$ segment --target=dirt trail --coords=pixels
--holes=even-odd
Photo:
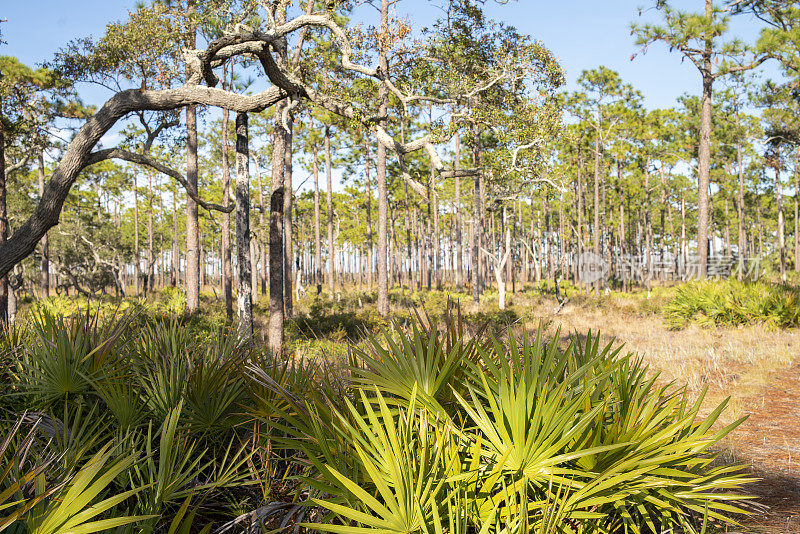
[[[729,443],[731,453],[737,461],[751,463],[753,473],[762,479],[750,487],[751,491],[760,497],[760,502],[770,507],[766,512],[748,520],[743,531],[758,533],[800,533],[800,364],[775,374],[760,394],[746,400],[743,411],[750,416],[735,432]]]

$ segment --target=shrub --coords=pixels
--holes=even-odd
[[[685,389],[657,386],[642,361],[609,345],[602,347],[591,333],[584,344],[576,337],[563,352],[554,341],[545,341],[541,327],[535,337],[478,338],[468,341],[452,316],[442,332],[435,323],[413,322],[409,335],[386,331],[368,340],[369,350],[354,351],[352,372],[356,380],[349,393],[288,397],[280,409],[287,453],[300,450],[304,455],[294,457],[310,492],[308,503],[326,510],[311,527],[336,533],[397,532],[662,532],[666,531],[699,532],[706,519],[731,523],[743,510],[737,503],[746,497],[740,488],[749,481],[736,467],[714,465],[715,455],[709,449],[742,422],[712,430],[726,403],[722,404],[704,420],[697,419],[701,400],[689,402]]]
[[[724,281],[699,281],[687,283],[677,287],[673,297],[663,308],[671,328],[683,328],[691,322],[707,325],[736,325],[752,323],[765,323],[774,327],[791,327],[800,325],[800,289],[760,281],[754,282],[741,282],[734,280]]]

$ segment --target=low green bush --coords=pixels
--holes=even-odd
[[[751,282],[740,282],[733,279],[723,281],[698,281],[686,283],[675,288],[673,297],[664,305],[664,312],[671,328],[682,328],[693,322],[705,325],[737,325],[753,323],[763,323],[775,327],[794,327],[800,325],[800,290],[794,287],[778,285],[763,281]]]
[[[271,531],[289,524],[335,533],[621,533],[702,532],[709,523],[734,523],[742,513],[743,487],[749,480],[737,467],[718,463],[712,448],[741,422],[716,427],[725,402],[703,419],[698,416],[702,398],[690,401],[685,389],[659,385],[642,361],[612,345],[600,346],[599,336],[575,337],[562,351],[558,334],[546,341],[541,326],[534,337],[495,336],[497,325],[467,326],[463,316],[446,303],[444,313],[421,313],[385,325],[380,318],[358,316],[359,344],[350,346],[345,368],[303,356],[304,343],[342,347],[346,344],[296,333],[294,358],[272,361],[253,339],[241,339],[233,329],[213,328],[192,315],[166,319],[137,310],[110,317],[86,312],[67,317],[45,310],[30,314],[25,323],[3,334],[0,350],[3,363],[0,438],[0,530],[41,533],[92,532],[113,527],[117,532],[207,532],[212,523],[235,530]],[[338,312],[317,310],[316,327],[342,322]],[[517,321],[513,314],[492,320]]]

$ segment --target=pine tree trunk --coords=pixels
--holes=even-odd
[[[259,241],[260,263],[260,273],[261,294],[266,295],[267,291],[267,261],[268,251],[266,230],[264,216],[266,209],[264,202],[263,187],[258,158],[254,156],[253,161],[257,178],[259,210],[259,233],[260,237]],[[253,295],[255,301],[257,291],[256,290],[257,284],[254,284]],[[254,272],[258,270],[256,265],[253,265]]]
[[[286,126],[283,130],[285,136],[284,153],[284,206],[283,210],[284,248],[284,300],[285,318],[289,319],[293,318],[293,273],[294,269],[293,262],[294,251],[293,246],[293,215],[292,211],[293,197],[292,173],[293,117],[289,111]]]
[[[221,282],[227,320],[233,320],[232,266],[231,235],[231,214],[223,212],[221,216]],[[222,108],[222,145],[221,149],[222,185],[222,204],[226,205],[230,202],[231,190],[231,181],[229,155],[228,129],[229,119],[229,110]]]
[[[476,126],[473,131],[473,166],[477,171],[474,178],[473,199],[473,221],[472,244],[472,256],[471,260],[472,266],[471,280],[473,301],[476,306],[479,302],[481,293],[481,279],[480,252],[482,231],[481,206],[480,153],[479,148],[480,138],[480,134]]]
[[[138,195],[138,181],[137,174],[134,170],[133,177],[134,209],[134,294],[138,297],[140,293],[140,284],[141,274],[140,259],[139,218]]]
[[[601,157],[601,145],[600,141],[601,129],[601,113],[598,105],[597,128],[595,142],[594,182],[594,203],[593,207],[594,211],[593,234],[593,252],[596,257],[600,257],[601,252],[600,245],[600,179]],[[601,280],[597,279],[594,284],[595,296],[599,295],[601,284]]]
[[[456,140],[454,165],[455,175],[454,179],[455,183],[454,199],[455,209],[455,231],[456,249],[455,280],[458,291],[463,290],[464,280],[464,260],[462,234],[462,228],[463,226],[461,208],[461,180],[458,172],[461,167],[461,150],[460,135],[456,135]]]
[[[709,240],[708,236],[709,226],[709,196],[710,174],[711,113],[713,81],[712,73],[712,35],[708,33],[705,40],[705,48],[702,55],[703,71],[701,105],[700,143],[698,149],[698,221],[697,240],[699,271],[699,276],[704,279],[707,275],[708,254]],[[713,13],[713,0],[706,0],[706,16],[710,19]]]
[[[7,196],[7,181],[5,159],[5,143],[4,126],[0,123],[0,246],[7,241],[9,234],[9,225],[6,202]],[[8,275],[0,277],[0,328],[8,324],[8,312],[9,290]],[[0,121],[2,121],[2,99],[0,96]]]
[[[744,168],[742,160],[742,148],[741,143],[737,143],[737,158],[738,186],[736,204],[738,223],[737,233],[738,241],[737,251],[738,261],[737,269],[738,277],[740,281],[744,279],[745,271],[746,240],[744,224]],[[740,121],[739,113],[737,107],[736,120],[737,128],[739,127]]]
[[[326,125],[325,130],[324,144],[326,176],[327,192],[326,196],[327,218],[327,285],[330,298],[333,298],[335,287],[335,251],[333,221],[333,202],[332,179],[332,166],[330,144],[330,128]]]
[[[379,141],[377,149],[377,174],[379,203],[378,212],[378,292],[377,306],[378,313],[387,317],[389,313],[388,274],[387,256],[388,250],[388,196],[386,147]],[[381,0],[381,21],[380,34],[388,39],[382,39],[379,48],[379,66],[382,74],[388,77],[389,71],[386,46],[385,42],[388,41],[389,29],[388,13],[390,0]],[[380,117],[386,117],[388,106],[388,92],[385,84],[381,83],[378,90],[379,104],[378,113]],[[381,119],[379,124],[386,129],[386,119]]]
[[[315,282],[320,288],[323,281],[322,256],[320,210],[319,179],[317,147],[314,143],[312,147],[313,161],[314,195],[314,225],[315,235],[314,250],[315,256],[314,260],[315,270]]]
[[[198,204],[187,194],[186,243],[186,287],[187,309],[189,313],[195,312],[199,306],[200,278],[200,249]],[[194,194],[198,191],[198,162],[197,117],[196,106],[187,106],[186,111],[187,145],[186,168],[188,186]]]
[[[248,114],[240,112],[236,116],[236,229],[238,272],[237,297],[237,319],[240,333],[245,336],[252,336],[253,332],[251,255],[249,214],[250,208],[249,163],[248,130]]]
[[[373,286],[373,274],[374,270],[373,249],[372,214],[372,190],[370,174],[370,157],[368,137],[365,135],[364,141],[365,157],[365,171],[366,193],[366,236],[367,258],[368,267],[367,270],[367,278],[368,290],[372,292]]]
[[[172,193],[173,214],[172,215],[172,234],[171,238],[172,258],[172,286],[177,288],[180,283],[180,255],[178,243],[178,220],[177,197],[177,188],[175,188]]]
[[[778,216],[777,225],[780,271],[782,282],[786,283],[787,279],[786,268],[786,254],[785,231],[785,227],[782,197],[782,187],[780,173],[780,164],[777,153],[774,166],[775,178],[775,189],[777,213]]]
[[[796,272],[800,272],[800,198],[797,196],[800,195],[800,169],[798,169],[798,163],[796,160],[795,167],[795,183],[794,206],[794,247],[795,251],[794,264],[794,269]]]
[[[155,281],[154,270],[155,259],[154,250],[154,236],[153,213],[153,204],[152,200],[153,194],[152,177],[152,173],[148,173],[149,183],[148,206],[148,239],[147,262],[145,286],[145,297],[148,292],[153,290]]]
[[[273,141],[272,172],[270,206],[269,247],[269,278],[270,312],[268,324],[268,346],[273,358],[279,358],[282,353],[284,334],[284,306],[283,253],[284,159],[285,149],[284,145],[285,137],[281,132],[282,126],[280,119],[283,103],[279,103],[275,108],[276,119]]]

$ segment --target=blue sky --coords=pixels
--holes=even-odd
[[[566,70],[568,83],[571,87],[582,70],[603,64],[619,72],[623,79],[641,91],[648,107],[665,107],[673,105],[677,97],[684,93],[696,94],[699,89],[699,74],[689,62],[681,62],[678,54],[670,54],[664,46],[653,46],[647,54],[630,61],[630,57],[636,50],[629,29],[630,22],[638,19],[638,6],[649,4],[651,0],[516,0],[505,5],[487,4],[491,17],[510,24],[540,40],[554,52]],[[135,2],[126,0],[5,0],[0,8],[0,17],[8,20],[2,25],[6,45],[0,47],[1,54],[16,56],[27,64],[36,64],[51,58],[52,54],[71,39],[91,35],[100,36],[108,22],[125,18],[127,11]],[[430,0],[406,0],[399,5],[399,14],[418,27],[430,23],[438,11]],[[734,18],[731,26],[732,34],[751,42],[757,37],[758,26],[750,17],[740,16]],[[701,8],[702,0],[677,0],[673,3],[681,8],[695,10]],[[775,66],[766,66],[765,73],[775,75]],[[652,12],[645,12],[645,17],[652,16]]]

